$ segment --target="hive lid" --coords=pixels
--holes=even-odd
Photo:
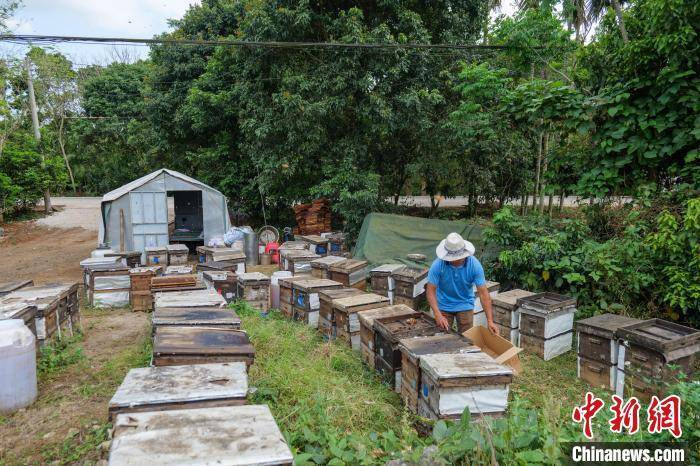
[[[335,288],[320,290],[318,294],[321,301],[331,301],[357,295],[365,294],[364,292],[356,288],[350,287],[342,287],[340,288]]]
[[[114,424],[114,434],[108,462],[115,465],[142,464],[153,466],[180,464],[215,464],[220,466],[269,465],[292,464],[293,456],[267,405],[246,405],[242,406],[176,410],[157,412],[127,413],[117,415]]]
[[[333,307],[345,311],[349,311],[355,308],[372,304],[388,303],[389,299],[383,296],[371,293],[362,293],[362,294],[341,298],[333,301]]]
[[[320,279],[313,278],[309,279],[296,281],[293,284],[293,288],[305,292],[310,292],[321,289],[326,288],[339,288],[343,286],[341,283],[332,280],[326,279]]]
[[[236,269],[238,262],[233,260],[222,260],[218,261],[208,261],[197,265],[197,270],[205,270],[210,269],[217,270]]]
[[[406,281],[416,283],[422,280],[427,277],[429,269],[427,268],[419,268],[405,267],[396,270],[392,274],[393,278],[398,281]]]
[[[316,268],[327,269],[332,265],[340,262],[346,260],[342,257],[338,256],[325,256],[311,261],[311,266]]]
[[[129,271],[131,275],[149,275],[158,274],[162,270],[162,266],[141,266],[133,268]]]
[[[154,303],[156,309],[162,307],[200,307],[209,306],[222,307],[226,305],[226,301],[223,297],[213,290],[203,289],[204,290],[181,291],[155,292]]]
[[[104,257],[130,258],[140,257],[143,253],[140,251],[115,251],[111,252],[104,253]]]
[[[120,262],[120,257],[114,256],[110,257],[93,257],[87,258],[81,261],[80,263],[80,267],[85,268],[100,265],[106,265],[115,264]]]
[[[444,332],[438,328],[433,319],[421,312],[414,311],[414,315],[408,315],[375,319],[373,325],[375,332],[380,334],[385,338],[393,343],[398,343],[399,339],[422,335],[433,335]]]
[[[165,270],[165,275],[188,274],[192,274],[193,270],[193,266],[189,265],[174,265],[172,266],[167,266]]]
[[[412,315],[416,313],[416,311],[407,306],[402,304],[361,311],[357,314],[359,319],[366,327],[372,328],[375,320],[378,319],[389,317]]]
[[[174,366],[146,367],[133,369],[129,371],[109,403],[109,408],[130,408],[147,405],[154,405],[168,403],[184,403],[208,400],[246,398],[248,390],[246,362],[231,362],[206,364]]]
[[[576,306],[576,298],[555,293],[546,292],[518,298],[517,303],[518,306],[540,311],[544,313],[549,313],[561,310],[568,307]]]
[[[614,337],[618,329],[622,327],[642,322],[642,320],[620,315],[607,313],[576,321],[575,326],[576,330],[580,332],[587,333],[610,339]]]
[[[254,354],[254,349],[245,331],[225,328],[203,327],[173,326],[161,326],[156,328],[153,344],[153,353],[157,355],[232,355],[249,355]]]
[[[326,244],[328,243],[328,239],[324,238],[319,235],[305,235],[301,236],[295,236],[302,241],[317,245],[321,245]]]
[[[270,283],[270,277],[260,272],[250,272],[246,273],[242,273],[237,275],[238,282],[244,284],[260,283],[261,284]]]
[[[678,324],[660,319],[650,319],[639,323],[619,328],[617,333],[619,337],[630,342],[656,351],[660,353],[668,355],[672,352],[677,352],[682,349],[682,353],[691,354],[700,350],[700,330]]]
[[[428,354],[420,357],[420,368],[427,373],[435,380],[500,376],[506,375],[512,376],[513,372],[510,367],[497,363],[494,359],[485,353],[481,352],[475,352],[471,353],[448,353]]]
[[[176,252],[174,253],[181,252],[189,252],[189,251],[188,247],[184,244],[170,244],[166,246],[167,251],[170,252]]]
[[[28,323],[33,318],[37,311],[37,307],[32,304],[20,301],[10,302],[6,302],[0,301],[0,320],[21,319]]]
[[[204,271],[202,274],[204,278],[212,282],[224,281],[231,280],[237,280],[237,277],[235,273],[231,271],[221,270],[223,271],[216,270],[211,271]]]
[[[4,296],[2,299],[22,301],[28,301],[28,302],[45,299],[58,299],[66,296],[72,291],[77,289],[77,284],[73,283],[55,283],[53,284],[39,285],[24,287],[14,291]]]
[[[280,246],[279,249],[280,252],[284,250],[299,250],[308,249],[308,243],[307,243],[303,241],[287,241]]]
[[[292,288],[293,284],[298,281],[307,280],[310,278],[307,276],[293,276],[291,277],[287,277],[279,278],[278,281],[280,287],[288,288]]]
[[[370,270],[370,274],[375,275],[390,275],[394,272],[402,268],[407,267],[403,264],[385,264],[374,268]]]
[[[471,340],[461,335],[450,333],[440,333],[442,334],[423,336],[416,336],[399,340],[399,348],[404,351],[411,357],[415,359],[427,354],[450,353],[467,353],[480,352],[481,350],[478,346],[474,345]]]
[[[217,248],[212,251],[212,257],[214,261],[236,261],[238,262],[246,260],[246,256],[244,252],[238,249],[228,248]]]
[[[4,295],[27,286],[33,285],[33,280],[24,280],[22,281],[6,282],[0,283],[0,295]]]
[[[193,308],[186,307],[158,308],[153,313],[153,326],[164,325],[204,325],[208,324],[213,325],[240,324],[241,320],[232,309],[217,307],[197,307]]]
[[[505,292],[501,292],[496,296],[492,298],[492,303],[497,306],[510,310],[515,310],[518,306],[517,302],[520,298],[534,295],[534,293],[526,290],[518,289],[514,289]]]
[[[148,247],[145,247],[144,250],[147,253],[163,253],[167,252],[167,247],[165,246],[152,246]]]
[[[336,263],[330,266],[329,270],[333,272],[350,273],[359,270],[367,266],[368,262],[364,260],[352,259],[345,259],[344,261]]]
[[[283,255],[287,260],[294,261],[312,261],[321,258],[321,256],[309,250],[289,250]]]

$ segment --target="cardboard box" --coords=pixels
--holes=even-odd
[[[510,342],[499,335],[491,333],[487,328],[480,326],[475,326],[463,333],[463,336],[468,338],[483,351],[495,359],[497,363],[508,365],[513,369],[514,375],[518,375],[523,371],[518,354],[523,350],[515,346]]]

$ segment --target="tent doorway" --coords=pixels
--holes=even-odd
[[[202,191],[168,191],[168,197],[173,197],[174,213],[174,218],[173,227],[170,232],[170,243],[203,243],[203,214]]]

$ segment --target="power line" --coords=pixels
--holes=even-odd
[[[314,49],[351,49],[374,50],[420,50],[453,51],[468,50],[472,51],[485,50],[510,50],[520,47],[514,46],[470,44],[460,44],[388,43],[352,43],[330,42],[297,42],[225,40],[221,39],[211,40],[175,39],[153,38],[149,39],[143,38],[67,36],[31,35],[14,35],[2,34],[0,38],[0,42],[25,43],[50,43],[69,42],[89,44],[125,44],[148,45],[182,45],[205,46],[225,46],[259,48]]]

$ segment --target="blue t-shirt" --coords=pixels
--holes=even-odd
[[[486,282],[483,268],[479,261],[474,256],[470,256],[461,266],[455,267],[443,260],[437,259],[432,263],[428,275],[428,283],[435,285],[437,289],[437,298],[440,311],[453,312],[473,310],[475,297],[473,290],[474,285],[483,286]]]

